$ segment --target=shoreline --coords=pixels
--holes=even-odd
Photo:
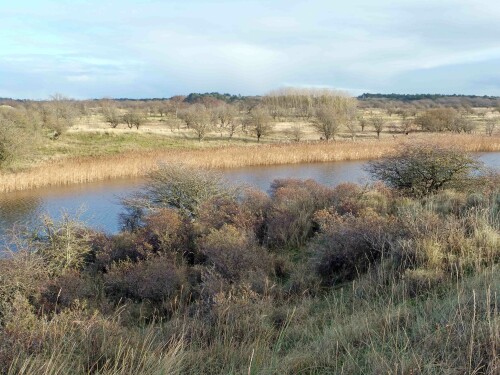
[[[342,161],[375,159],[390,155],[399,146],[423,143],[447,147],[458,147],[465,152],[493,152],[500,151],[500,136],[490,137],[481,135],[459,134],[434,134],[414,134],[392,138],[361,140],[344,140],[324,142],[279,143],[262,145],[242,146],[229,145],[199,149],[171,149],[152,151],[133,151],[120,154],[91,157],[69,158],[44,164],[21,172],[0,174],[0,193],[28,190],[45,187],[87,183],[122,178],[142,177],[156,168],[159,163],[181,163],[202,168],[219,169],[229,169],[241,167]]]

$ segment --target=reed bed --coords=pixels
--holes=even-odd
[[[0,174],[0,193],[33,189],[43,187],[85,183],[110,179],[140,177],[155,169],[159,163],[181,163],[202,168],[224,169],[251,166],[262,166],[286,164],[327,162],[374,159],[390,155],[398,148],[407,144],[421,143],[460,148],[465,152],[485,152],[500,151],[500,137],[488,137],[477,135],[436,134],[426,134],[376,140],[324,142],[310,142],[246,146],[222,146],[197,149],[129,152],[117,155],[96,157],[70,158],[45,164],[22,172]]]

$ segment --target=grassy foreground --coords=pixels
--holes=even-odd
[[[58,225],[47,219],[39,237],[19,244],[19,252],[0,260],[0,371],[9,374],[484,374],[493,375],[499,372],[500,318],[498,307],[500,302],[500,193],[496,184],[482,184],[469,191],[445,190],[421,199],[403,197],[381,185],[364,188],[351,183],[329,188],[311,181],[280,180],[273,183],[270,195],[250,190],[235,200],[229,191],[213,192],[210,199],[189,201],[178,209],[159,207],[149,211],[138,221],[134,221],[137,211],[129,211],[128,230],[113,237],[91,231],[68,218]],[[183,177],[192,181],[200,176],[191,172]],[[202,187],[208,181],[218,180],[201,175]]]
[[[467,152],[500,151],[500,138],[466,134],[413,134],[409,136],[387,137],[380,140],[373,139],[356,141],[310,142],[252,145],[225,145],[220,141],[210,143],[186,142],[153,136],[121,137],[117,139],[103,135],[80,135],[70,138],[73,142],[71,148],[67,143],[63,154],[58,158],[47,161],[26,170],[0,173],[0,193],[50,186],[83,183],[116,178],[144,176],[163,162],[180,163],[203,168],[228,168],[298,163],[306,163],[372,159],[387,156],[402,145],[429,144],[458,148]],[[47,152],[51,155],[57,155],[56,149]]]

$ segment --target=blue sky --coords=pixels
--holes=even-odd
[[[57,92],[77,98],[122,97],[164,97],[192,92],[219,91],[245,95],[260,94],[282,86],[327,87],[347,90],[354,94],[363,92],[432,93],[456,93],[500,96],[500,3],[490,0],[343,0],[276,1],[212,0],[155,1],[151,0],[0,0],[0,97],[45,98]]]

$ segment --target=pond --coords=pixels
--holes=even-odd
[[[141,188],[145,181],[141,179],[124,179],[69,186],[38,189],[30,191],[11,193],[0,195],[0,245],[3,238],[15,224],[34,226],[39,221],[42,214],[47,214],[56,219],[61,217],[62,212],[66,212],[71,215],[77,215],[91,227],[103,230],[109,233],[116,233],[119,229],[119,215],[121,211],[120,198],[124,197]],[[334,186],[344,182],[369,183],[369,177],[363,169],[365,161],[340,162],[250,167],[236,169],[224,170],[223,173],[229,182],[246,184],[266,191],[274,179],[287,178],[313,179],[325,185]],[[500,170],[500,152],[482,154],[478,156],[488,167]]]

